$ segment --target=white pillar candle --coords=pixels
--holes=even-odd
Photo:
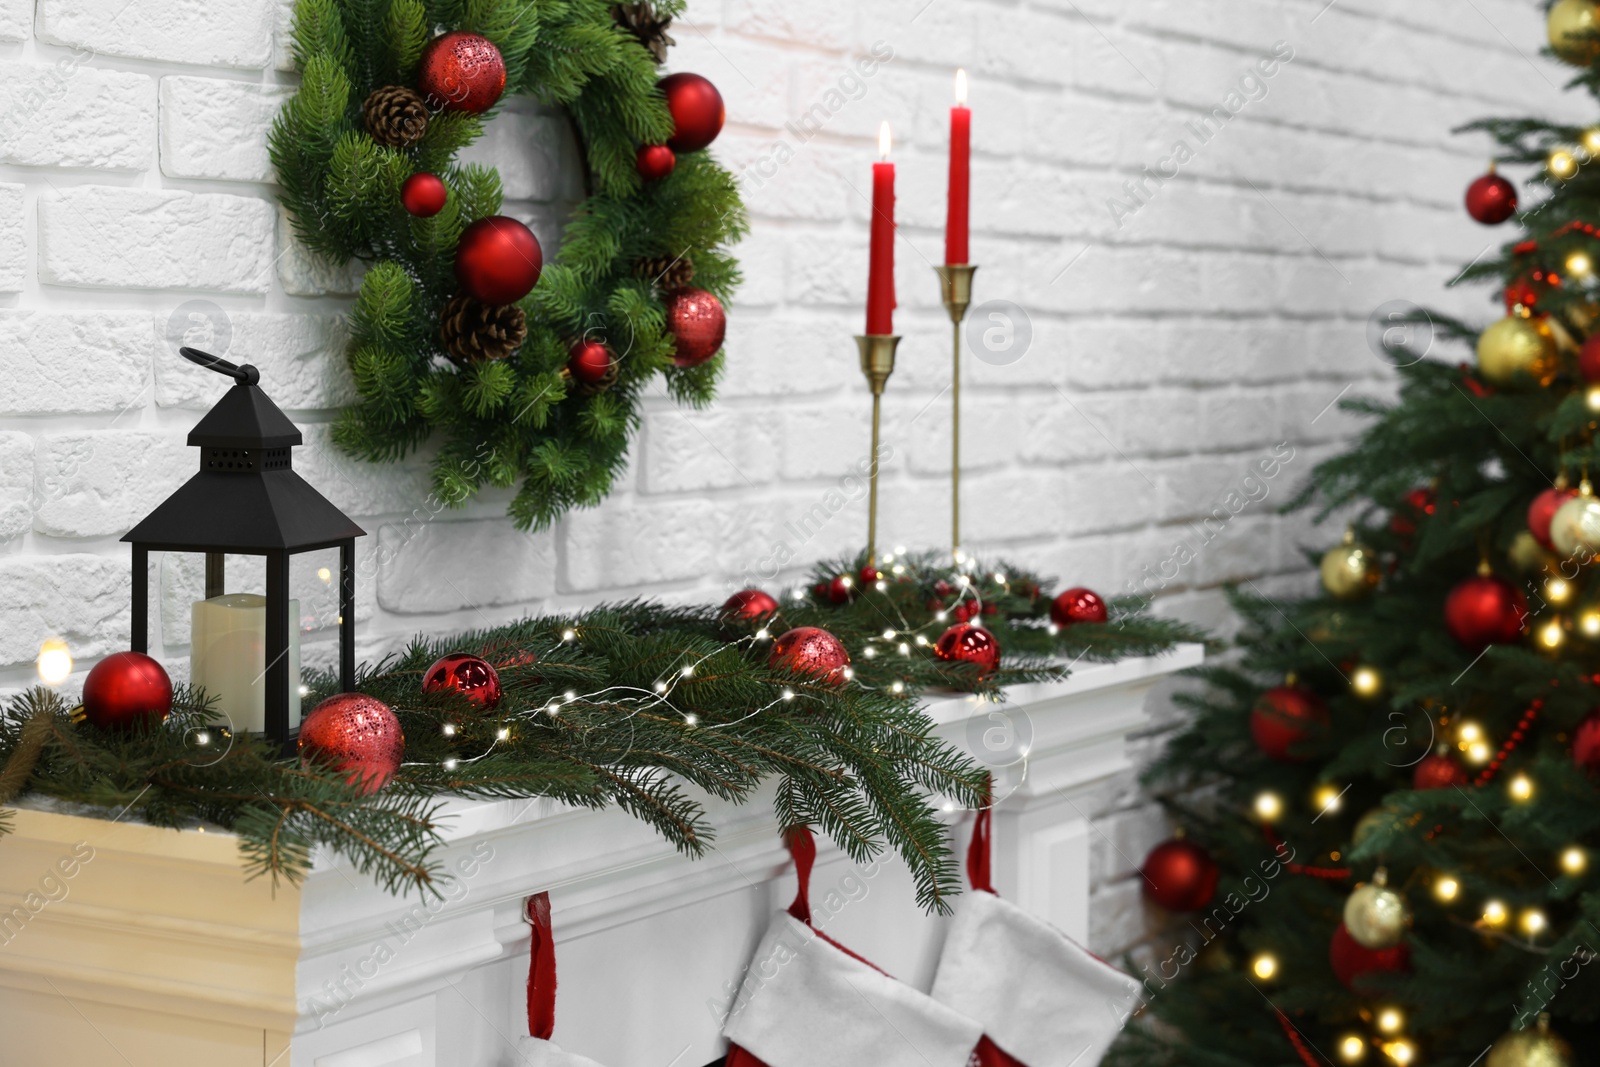
[[[191,622],[191,680],[211,697],[217,698],[215,706],[219,719],[232,729],[262,733],[265,729],[265,669],[266,597],[258,594],[238,593],[223,595],[193,603]],[[298,601],[290,600],[287,613],[291,623],[288,636],[289,680],[289,727],[296,730],[301,720],[299,631],[294,622],[298,617]]]

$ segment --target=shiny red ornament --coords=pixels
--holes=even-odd
[[[612,366],[612,357],[608,348],[602,342],[581,340],[571,345],[568,369],[573,378],[579,381],[592,384],[602,381],[610,371]]]
[[[775,641],[769,659],[769,667],[808,675],[821,682],[838,684],[846,680],[850,659],[844,646],[837,637],[825,630],[814,627],[800,627],[786,632]]]
[[[1063,628],[1079,623],[1090,623],[1105,622],[1108,617],[1107,607],[1102,597],[1088,588],[1076,587],[1067,590],[1058,595],[1051,604],[1050,616],[1055,625]]]
[[[423,49],[418,66],[418,88],[430,106],[437,109],[481,113],[493,106],[503,94],[506,83],[506,68],[499,49],[484,36],[464,31],[455,31],[434,39]]]
[[[506,216],[491,216],[474,222],[463,231],[456,250],[455,274],[463,290],[474,298],[491,305],[514,304],[534,288],[542,272],[542,250],[536,237],[523,223]]]
[[[1185,839],[1180,838],[1167,841],[1155,847],[1147,856],[1141,868],[1143,894],[1169,911],[1184,912],[1202,909],[1212,901],[1219,879],[1219,866],[1205,849]]]
[[[1436,491],[1430,487],[1418,487],[1408,492],[1392,513],[1389,524],[1391,532],[1402,538],[1409,538],[1417,532],[1419,520],[1427,516],[1432,516],[1436,510]]]
[[[1530,505],[1527,514],[1527,528],[1536,541],[1548,550],[1555,550],[1550,534],[1551,522],[1556,511],[1564,502],[1579,494],[1576,489],[1551,487],[1540,492]]]
[[[86,720],[96,727],[106,730],[121,730],[143,725],[155,726],[165,720],[173,705],[173,686],[168,674],[159,662],[142,653],[127,651],[109,655],[91,669],[84,683],[82,700]]]
[[[691,288],[676,291],[667,298],[667,328],[674,335],[675,343],[674,363],[680,367],[692,367],[710,360],[722,348],[726,331],[726,317],[721,303],[715,295],[705,290]]]
[[[1330,943],[1329,958],[1330,965],[1338,981],[1347,988],[1354,989],[1356,982],[1365,974],[1403,972],[1409,968],[1409,949],[1404,942],[1389,948],[1373,950],[1360,945],[1341,922],[1336,929]]]
[[[1578,357],[1578,364],[1580,372],[1585,381],[1592,382],[1600,381],[1600,332],[1587,338],[1580,349]]]
[[[1294,750],[1306,742],[1319,740],[1326,732],[1331,722],[1329,711],[1321,697],[1306,687],[1284,685],[1267,690],[1258,699],[1251,711],[1250,728],[1252,738],[1259,750],[1270,758],[1283,762],[1297,762],[1307,758]]]
[[[686,72],[671,75],[659,81],[659,87],[664,96],[674,124],[674,133],[667,143],[668,147],[678,153],[697,151],[708,147],[721,131],[725,120],[725,107],[720,93],[710,81],[700,75]]]
[[[832,579],[826,587],[826,597],[832,603],[838,605],[846,603],[850,600],[854,592],[854,581],[849,575],[839,575]]]
[[[645,182],[655,182],[665,179],[673,173],[676,163],[676,155],[672,149],[666,145],[643,145],[638,150],[636,157],[636,167],[639,175]]]
[[[502,695],[500,679],[493,665],[481,657],[466,653],[452,653],[438,658],[424,673],[422,687],[426,693],[457,691],[481,709],[488,710],[498,705]]]
[[[883,571],[869,564],[861,567],[856,578],[863,588],[873,586],[884,577]]]
[[[401,190],[401,202],[407,212],[416,217],[431,217],[438,214],[447,203],[448,191],[444,182],[436,174],[420,172],[410,176],[403,184]]]
[[[1478,652],[1488,645],[1513,643],[1519,638],[1528,614],[1528,606],[1524,594],[1508,581],[1495,576],[1475,575],[1460,582],[1449,593],[1444,606],[1444,617],[1447,628],[1454,638],[1469,651]]]
[[[1466,210],[1473,219],[1484,225],[1496,225],[1503,222],[1514,214],[1518,200],[1515,186],[1507,179],[1492,170],[1473,181],[1466,190],[1465,199]]]
[[[962,622],[948,628],[937,640],[934,647],[935,656],[942,661],[954,663],[970,663],[979,667],[979,677],[987,676],[998,667],[1001,653],[999,643],[990,631],[977,626]]]
[[[1574,762],[1577,768],[1587,773],[1593,773],[1600,770],[1600,710],[1591,713],[1577,726],[1572,735],[1572,749]]]
[[[776,599],[763,591],[752,588],[739,591],[729,597],[722,607],[723,618],[734,618],[753,621],[762,619],[774,614],[780,609]]]
[[[298,749],[303,764],[321,764],[337,772],[350,771],[347,782],[358,786],[363,794],[371,794],[388,782],[400,768],[404,752],[404,736],[399,721],[390,708],[377,699],[361,693],[343,693],[322,701],[303,719],[298,737]]]
[[[1416,765],[1413,774],[1413,788],[1419,790],[1427,790],[1468,784],[1470,777],[1461,764],[1448,754],[1436,753],[1427,756]]]

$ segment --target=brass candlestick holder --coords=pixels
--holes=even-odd
[[[878,487],[881,398],[888,380],[894,369],[896,352],[900,337],[896,335],[858,335],[855,339],[858,346],[862,371],[868,381],[872,396],[871,442],[869,484],[869,526],[867,548],[867,561],[869,566],[876,566],[876,525],[878,505]]]
[[[952,555],[958,552],[961,545],[960,526],[960,418],[961,326],[971,302],[972,279],[978,266],[969,264],[946,265],[934,267],[940,279],[942,299],[953,323],[953,377],[952,466]]]

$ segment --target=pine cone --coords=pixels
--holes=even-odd
[[[489,305],[467,295],[457,295],[447,302],[441,314],[440,336],[443,345],[452,360],[462,365],[480,361],[506,359],[522,344],[527,334],[526,319],[523,311],[518,305]]]
[[[428,110],[422,96],[412,89],[401,86],[386,86],[374,90],[366,99],[363,106],[364,123],[368,132],[377,143],[398,148],[410,147],[422,139],[428,127]]]
[[[637,261],[636,269],[639,276],[648,280],[665,292],[686,288],[694,281],[694,268],[692,263],[685,255],[675,257],[657,257],[645,258]]]
[[[665,62],[668,48],[676,42],[667,32],[672,21],[670,17],[663,19],[657,18],[651,4],[647,2],[616,4],[612,5],[612,15],[615,22],[639,40],[642,45],[650,52],[658,64]]]

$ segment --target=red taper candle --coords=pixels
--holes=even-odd
[[[967,106],[967,77],[964,69],[958,69],[955,80],[955,103],[950,112],[951,126],[945,264],[962,265],[969,263],[969,223],[971,111]]]
[[[879,143],[882,160],[873,165],[873,188],[866,325],[866,335],[889,335],[893,333],[893,311],[896,305],[894,281],[894,191],[895,167],[888,159],[890,147],[890,131],[888,123],[884,122],[880,129]]]

